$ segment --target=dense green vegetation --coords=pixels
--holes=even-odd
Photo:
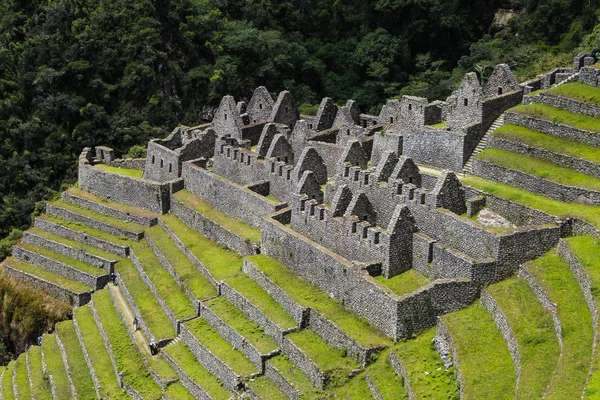
[[[589,49],[600,46],[600,26],[594,27],[599,0],[529,0],[525,1],[491,0],[479,2],[427,0],[423,1],[390,0],[333,2],[321,0],[279,2],[247,0],[99,1],[83,0],[29,1],[5,0],[0,5],[0,199],[0,257],[4,258],[34,213],[65,184],[76,179],[76,158],[83,147],[102,143],[132,157],[143,157],[146,140],[164,135],[179,123],[195,124],[208,119],[223,94],[248,99],[254,87],[265,84],[271,91],[291,90],[303,112],[314,113],[318,101],[326,95],[341,103],[350,97],[358,101],[365,112],[376,113],[387,98],[405,94],[420,95],[433,99],[446,97],[466,72],[475,70],[486,80],[496,63],[507,62],[522,80],[557,66],[569,65],[579,45]],[[504,27],[492,22],[498,8],[515,9],[518,15]]]

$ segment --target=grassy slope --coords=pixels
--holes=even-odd
[[[109,166],[104,164],[98,164],[93,167],[101,170],[121,175],[126,176],[137,178],[142,178],[144,171],[125,168]]]
[[[71,388],[66,369],[54,334],[49,335],[44,335],[42,343],[42,347],[44,354],[44,359],[47,366],[47,370],[52,377],[56,388],[56,394],[58,398],[66,399],[71,397]]]
[[[56,284],[75,293],[91,292],[92,288],[79,282],[75,281],[69,279],[53,273],[29,263],[13,257],[9,257],[3,261],[12,268],[31,274]]]
[[[51,259],[58,262],[68,265],[80,271],[96,277],[106,275],[107,271],[90,265],[84,262],[61,254],[47,249],[42,247],[23,242],[18,245],[26,250],[28,250],[32,252]]]
[[[31,398],[31,390],[30,386],[28,370],[27,365],[26,353],[22,353],[17,359],[15,365],[15,371],[16,375],[15,380],[16,385],[18,394],[20,399],[26,399]]]
[[[536,104],[523,105],[519,105],[509,110],[508,111],[517,113],[539,119],[547,120],[559,124],[570,126],[574,128],[600,133],[600,118],[596,118],[574,113],[554,107],[542,104]]]
[[[50,382],[47,375],[44,375],[42,367],[42,362],[41,347],[37,346],[33,346],[28,350],[31,373],[32,389],[32,395],[34,399],[43,400],[52,400],[52,395],[50,386]],[[91,400],[93,397],[80,397],[84,400]],[[90,387],[93,388],[93,383],[90,382]]]
[[[548,90],[547,93],[569,98],[579,101],[588,103],[600,106],[600,88],[577,82],[571,82]]]
[[[422,287],[427,283],[427,278],[415,270],[411,269],[390,279],[386,279],[385,277],[381,276],[376,277],[375,279],[393,291],[396,295],[401,296],[412,293]]]
[[[10,361],[5,370],[2,379],[3,398],[6,400],[14,400],[15,398],[13,390],[12,379],[15,360]]]
[[[76,187],[72,187],[67,190],[67,192],[79,197],[87,199],[100,204],[111,207],[130,214],[140,216],[146,218],[155,218],[159,216],[154,212],[137,207],[116,202],[106,199],[102,197],[86,191],[80,189]]]

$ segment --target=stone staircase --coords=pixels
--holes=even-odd
[[[473,159],[487,147],[488,139],[489,135],[493,133],[497,129],[504,124],[504,113],[497,118],[483,136],[463,167],[463,174],[472,174],[472,167]]]

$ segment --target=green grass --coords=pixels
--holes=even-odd
[[[160,339],[172,338],[176,336],[175,331],[161,307],[153,294],[142,280],[132,261],[128,259],[124,259],[117,264],[116,267],[120,278],[125,284],[149,329],[153,334],[155,338]]]
[[[242,257],[238,254],[214,242],[190,228],[178,218],[171,214],[167,214],[160,217],[177,236],[186,247],[209,271],[215,280],[219,281],[241,275]]]
[[[591,190],[600,191],[600,179],[571,170],[571,169],[562,167],[555,164],[531,157],[498,149],[487,149],[477,155],[477,158],[508,168],[514,169],[540,178],[546,179],[559,184],[584,188]]]
[[[327,384],[328,387],[339,387],[346,383],[349,378],[348,376],[354,369],[358,368],[358,363],[352,358],[346,355],[345,351],[331,347],[318,335],[314,332],[307,329],[291,333],[285,336],[299,348],[318,366],[320,370],[328,374],[330,378]]]
[[[366,348],[391,344],[391,340],[378,330],[370,325],[367,320],[348,310],[338,301],[329,297],[326,293],[313,286],[279,262],[265,255],[254,255],[246,258],[255,266],[264,273],[293,299],[304,307],[310,307],[315,309],[358,343]]]
[[[263,375],[253,379],[249,380],[248,385],[260,399],[286,400],[289,398],[284,395],[270,379]]]
[[[446,369],[439,355],[432,342],[436,334],[436,328],[431,328],[423,332],[413,339],[401,342],[394,346],[393,351],[407,372],[411,388],[415,394],[416,398],[429,399],[448,399],[459,400],[459,391],[458,384],[455,378],[455,367],[452,366]]]
[[[20,242],[19,246],[26,250],[40,255],[61,263],[66,264],[80,271],[96,277],[107,275],[107,271],[103,269],[92,266],[84,262],[61,254],[42,247],[24,242]]]
[[[82,351],[77,335],[74,328],[73,321],[65,321],[60,323],[56,327],[58,336],[63,344],[72,376],[75,389],[78,398],[84,400],[90,400],[96,398],[93,381]]]
[[[195,398],[181,383],[177,382],[176,383],[169,385],[164,393],[166,399],[171,400],[194,400]]]
[[[27,232],[31,233],[44,238],[50,240],[60,243],[78,250],[84,249],[88,253],[102,258],[110,261],[119,259],[121,258],[111,253],[86,244],[69,239],[63,237],[43,230],[35,227],[31,227]]]
[[[577,82],[572,82],[548,90],[547,93],[569,98],[579,101],[595,105],[600,105],[600,88]]]
[[[584,115],[574,113],[551,106],[535,103],[537,104],[519,105],[507,111],[529,116],[533,118],[551,121],[556,124],[560,124],[587,131],[600,133],[600,118],[596,118]]]
[[[500,127],[493,132],[491,135],[497,137],[511,141],[525,144],[531,147],[541,148],[553,152],[576,158],[581,158],[594,163],[600,163],[600,152],[598,147],[592,146],[578,141],[565,139],[535,131],[528,128],[510,124],[507,124]]]
[[[447,121],[442,121],[442,122],[435,124],[434,124],[429,127],[433,128],[438,129],[443,129],[447,127]]]
[[[100,386],[100,395],[106,398],[117,399],[124,399],[129,398],[123,390],[119,387],[112,363],[103,343],[101,335],[95,322],[90,307],[81,307],[75,310],[75,318],[80,328],[83,339],[83,343],[86,349]]]
[[[273,322],[283,329],[289,329],[298,325],[297,323],[285,309],[278,303],[263,289],[251,279],[245,275],[227,280],[227,284],[228,284],[247,299]]]
[[[183,342],[178,342],[165,347],[162,351],[169,355],[183,371],[187,376],[201,387],[215,400],[220,400],[229,399],[232,395],[222,384],[219,380],[201,365],[198,361],[195,356]]]
[[[13,400],[15,399],[12,382],[13,370],[15,361],[13,360],[9,362],[6,368],[2,379],[3,399],[8,400]]]
[[[521,361],[521,373],[516,397],[523,399],[541,398],[550,381],[553,372],[557,365],[560,353],[560,347],[554,329],[552,317],[540,304],[534,292],[524,280],[517,278],[510,278],[499,283],[489,286],[488,290],[506,316],[517,342]]]
[[[57,200],[51,204],[72,212],[104,223],[109,225],[129,232],[138,233],[143,233],[146,227],[132,222],[128,222],[99,213],[61,200]]]
[[[43,336],[42,347],[44,354],[44,358],[47,368],[48,373],[52,376],[56,389],[57,398],[64,399],[71,398],[71,388],[69,380],[57,341],[55,334],[48,334]]]
[[[397,375],[394,370],[389,359],[390,350],[389,349],[382,352],[379,356],[378,360],[372,364],[367,368],[367,372],[380,393],[385,400],[408,399],[408,394],[404,387],[402,378]]]
[[[223,296],[218,297],[202,304],[207,307],[229,326],[240,334],[262,354],[267,354],[277,349],[278,346],[271,337],[267,335],[259,325],[252,321],[240,310],[232,304]]]
[[[264,197],[266,198],[272,202],[273,203],[277,204],[281,203],[281,201],[272,195],[268,195]]]
[[[32,396],[34,399],[45,400],[52,400],[52,397],[50,383],[48,376],[43,373],[42,362],[41,347],[32,345],[28,351],[31,374],[32,388]],[[79,397],[83,400],[90,400],[95,398],[95,392],[93,397]],[[90,379],[90,387],[93,388],[93,384]]]
[[[156,257],[152,249],[144,238],[141,242],[132,242],[132,249],[142,265],[144,270],[169,308],[175,315],[179,319],[185,319],[197,316],[196,307],[191,303],[184,290],[177,283]]]
[[[26,353],[22,353],[17,359],[15,365],[15,371],[16,375],[15,380],[16,385],[18,394],[20,399],[26,399],[31,398],[31,391],[27,366]]]
[[[294,388],[300,392],[303,399],[313,399],[322,398],[323,392],[314,387],[306,375],[293,363],[289,359],[286,355],[281,354],[268,360],[267,363],[273,366]]]
[[[260,243],[260,230],[249,225],[241,221],[231,217],[224,213],[216,209],[211,205],[186,190],[181,190],[172,196],[188,207],[198,212],[208,219],[212,221],[249,242],[254,243]]]
[[[126,176],[137,178],[142,178],[144,171],[125,168],[109,166],[104,164],[98,164],[93,167],[101,170],[121,175]]]
[[[516,375],[512,360],[506,343],[488,311],[480,303],[475,303],[467,308],[441,317],[451,333],[459,358],[458,368],[463,378],[463,393],[465,399],[514,399],[516,384]]]
[[[575,217],[580,218],[588,222],[598,229],[600,229],[600,207],[596,206],[589,206],[580,204],[568,203],[555,200],[504,184],[491,181],[479,177],[467,176],[460,179],[462,183],[475,188],[504,199],[510,200],[559,217]]]
[[[384,285],[394,292],[396,295],[401,296],[412,293],[424,286],[427,282],[427,278],[415,270],[411,269],[403,273],[387,280],[384,276],[379,276],[375,277],[376,280]]]
[[[198,318],[186,323],[186,326],[199,342],[216,356],[223,362],[232,368],[234,372],[241,376],[248,376],[257,372],[256,368],[243,353],[236,349],[224,339],[202,318]]]
[[[373,398],[370,391],[369,387],[365,379],[365,373],[361,373],[354,377],[344,385],[336,388],[331,391],[330,395],[332,395],[334,399],[350,399],[354,400],[371,399]],[[400,400],[400,397],[396,398]]]
[[[213,297],[217,295],[216,289],[207,278],[203,276],[193,264],[189,260],[177,247],[170,237],[161,226],[157,225],[146,231],[145,235],[157,246],[162,254],[167,260],[193,295],[198,299],[202,300]]]
[[[146,368],[141,355],[135,345],[132,343],[127,331],[115,309],[108,290],[102,290],[95,293],[93,297],[93,305],[97,313],[103,328],[109,340],[117,364],[117,368],[123,375],[123,380],[136,390],[143,398],[154,399],[160,398],[161,394],[161,389],[156,383]]]
[[[122,246],[129,246],[130,242],[127,238],[106,233],[102,231],[91,228],[81,223],[71,221],[61,218],[46,214],[37,217],[37,218],[58,224],[66,228],[84,233],[97,238]]]
[[[148,210],[133,206],[108,200],[100,196],[94,194],[87,191],[82,190],[76,187],[72,187],[67,190],[68,194],[69,193],[76,196],[92,201],[96,203],[116,209],[126,213],[150,219],[158,217],[158,214]]]
[[[557,311],[562,327],[562,338],[563,346],[562,353],[555,373],[552,377],[546,396],[549,399],[560,399],[580,397],[583,392],[591,363],[593,338],[592,320],[582,292],[567,263],[553,251],[541,257],[525,264],[526,269],[533,275],[536,281],[543,289],[551,301],[557,305]]]
[[[565,239],[570,249],[577,257],[580,263],[583,267],[592,284],[591,289],[597,307],[600,307],[600,247],[597,239],[590,236],[580,236]],[[584,393],[586,398],[596,398],[600,392],[600,358],[597,354],[592,364],[591,373],[589,380]],[[598,342],[595,344],[598,346]]]
[[[83,293],[92,291],[92,288],[79,282],[71,280],[62,276],[53,273],[29,263],[13,257],[9,257],[3,261],[9,266],[17,270],[22,271],[46,280],[75,293]]]

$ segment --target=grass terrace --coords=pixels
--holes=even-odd
[[[83,344],[86,349],[100,386],[100,393],[102,397],[113,399],[125,399],[130,398],[119,386],[110,357],[104,346],[100,332],[94,320],[90,306],[85,306],[75,310],[75,318],[80,329],[83,339]]]
[[[148,327],[156,339],[161,339],[172,338],[176,336],[175,330],[169,321],[163,310],[160,306],[154,295],[142,280],[132,261],[128,259],[124,259],[115,266],[120,278],[125,284]]]
[[[263,375],[249,380],[247,384],[254,392],[258,397],[262,399],[277,400],[286,400],[289,398],[281,392],[277,387],[270,379]]]
[[[243,353],[236,349],[224,339],[212,328],[208,322],[201,318],[197,318],[184,324],[199,342],[216,356],[223,362],[232,368],[234,372],[243,377],[246,377],[258,372],[256,368]]]
[[[72,395],[71,388],[68,376],[56,338],[55,334],[48,334],[43,336],[42,344],[42,348],[44,355],[44,360],[46,364],[48,373],[52,376],[55,387],[56,398],[63,399],[71,398]]]
[[[231,217],[224,213],[216,209],[211,205],[186,190],[181,190],[172,195],[174,197],[185,205],[201,214],[208,219],[214,222],[251,243],[260,243],[260,230],[249,225],[241,221]]]
[[[527,270],[533,275],[538,285],[540,285],[551,301],[557,305],[558,316],[561,322],[563,347],[561,356],[554,374],[551,380],[545,397],[549,399],[562,399],[580,397],[585,387],[591,361],[593,340],[592,319],[581,290],[567,263],[553,250],[541,257],[524,265]]]
[[[600,106],[600,88],[578,82],[572,82],[547,90],[547,93],[569,98],[582,102]]]
[[[552,163],[531,157],[498,149],[487,149],[477,155],[477,158],[508,168],[514,169],[540,178],[546,179],[559,184],[584,188],[591,190],[600,191],[600,179],[580,173],[568,168],[562,167]]]
[[[105,259],[110,261],[119,259],[121,258],[111,253],[86,244],[69,239],[63,237],[43,230],[35,227],[31,227],[27,232],[31,233],[49,240],[51,240],[79,250],[83,249],[88,253]]]
[[[523,127],[511,124],[507,124],[500,127],[491,134],[494,136],[511,141],[525,144],[531,147],[541,148],[556,153],[563,154],[570,157],[581,158],[594,163],[600,163],[600,148],[573,140],[569,140],[546,134]]]
[[[267,363],[273,366],[286,380],[289,383],[302,394],[302,398],[307,400],[320,399],[323,397],[323,392],[314,387],[306,375],[293,363],[289,359],[286,355],[281,354],[268,360]]]
[[[117,167],[109,166],[105,164],[98,164],[93,167],[107,172],[114,173],[120,175],[136,178],[142,178],[143,174],[143,171],[139,170]]]
[[[462,183],[490,194],[531,207],[555,216],[564,217],[575,217],[580,218],[588,222],[598,229],[600,229],[600,207],[596,206],[590,206],[579,204],[562,202],[557,200],[550,199],[544,196],[540,195],[508,185],[473,176],[466,176],[460,179]]]
[[[83,399],[91,399],[96,397],[96,393],[94,389],[94,384],[76,333],[74,328],[73,321],[65,321],[56,325],[57,334],[63,344],[72,376],[75,389],[78,398]]]
[[[43,374],[42,360],[41,347],[37,346],[31,346],[28,351],[31,375],[32,393],[32,398],[39,400],[51,400],[53,399],[51,391],[50,382],[47,375]],[[86,397],[80,397],[86,399],[91,399],[92,396]],[[90,387],[93,388],[93,384],[90,379]],[[95,397],[95,392],[92,390],[92,395]],[[79,349],[79,343],[75,344]],[[87,365],[84,366],[87,372]]]
[[[28,371],[27,364],[27,353],[22,353],[17,359],[15,365],[15,382],[18,394],[20,399],[24,399],[31,398],[31,390]]]
[[[488,311],[478,302],[464,309],[441,317],[450,332],[459,357],[458,368],[463,379],[463,393],[465,399],[514,399],[516,384],[516,374],[507,344]]]
[[[159,217],[157,213],[141,208],[129,205],[123,203],[115,202],[81,189],[77,187],[72,187],[67,190],[67,193],[92,201],[96,203],[116,209],[123,212],[142,217],[150,219]]]
[[[177,382],[168,386],[164,393],[164,398],[168,400],[195,400],[195,398],[181,383]]]
[[[19,247],[61,263],[66,264],[80,271],[96,277],[102,276],[107,274],[106,270],[92,266],[84,262],[61,254],[42,247],[27,243],[23,242],[19,243]]]
[[[597,239],[590,236],[579,236],[565,239],[570,249],[577,257],[591,281],[592,285],[591,290],[597,306],[600,306],[600,292],[597,290],[600,285],[600,247]],[[584,398],[596,398],[600,393],[600,357],[596,356],[592,364],[590,377],[584,393]],[[598,346],[598,342],[595,344]]]
[[[136,223],[128,222],[99,213],[61,200],[58,200],[52,203],[53,205],[81,215],[127,231],[137,233],[144,233],[145,227]]]
[[[165,301],[170,310],[173,312],[178,319],[185,319],[193,317],[197,315],[196,307],[191,303],[184,290],[177,283],[156,257],[152,249],[144,238],[139,242],[132,242],[132,249],[142,265],[145,272],[153,283],[159,293]]]
[[[236,331],[241,335],[261,353],[266,354],[270,353],[278,348],[278,346],[271,337],[266,334],[261,327],[251,320],[240,310],[233,305],[224,296],[220,296],[216,298],[203,303],[203,305],[207,307],[213,312],[230,327]]]
[[[455,369],[454,365],[446,369],[439,354],[433,345],[432,341],[436,334],[436,328],[434,327],[423,332],[413,339],[401,342],[394,346],[393,351],[409,375],[409,379],[410,385],[417,398],[428,399],[448,399],[457,400],[460,398],[458,384],[455,378]]]
[[[382,352],[376,362],[375,362],[368,367],[366,371],[384,399],[388,400],[399,399],[408,399],[408,394],[404,386],[403,379],[396,374],[389,359],[390,350],[389,349]]]
[[[115,309],[108,290],[102,290],[95,293],[93,297],[93,306],[97,313],[103,328],[110,342],[113,353],[114,354],[119,372],[123,374],[123,380],[132,387],[145,399],[159,399],[161,395],[162,391],[153,379],[149,372],[146,368],[141,355],[135,345],[131,341],[126,329]]]
[[[198,270],[178,248],[170,237],[160,225],[156,225],[146,231],[145,235],[158,247],[160,252],[167,260],[193,295],[200,300],[215,297],[217,293],[216,289],[207,278],[202,275]]]
[[[402,297],[403,296],[414,292],[428,283],[428,279],[414,269],[411,269],[387,280],[384,276],[379,276],[375,277],[376,280],[390,289],[398,296]]]
[[[319,368],[322,371],[327,373],[329,377],[327,387],[339,387],[343,385],[348,381],[350,373],[359,367],[358,363],[351,357],[346,356],[345,351],[331,347],[316,333],[305,328],[304,330],[293,332],[285,336],[288,339],[304,352]]]
[[[434,124],[430,126],[431,128],[440,129],[445,129],[447,126],[447,121],[442,121],[442,122],[435,124]]]
[[[242,257],[238,254],[214,242],[190,228],[178,218],[171,214],[161,216],[161,218],[166,224],[177,236],[190,252],[208,269],[215,280],[219,281],[241,275]]]
[[[264,273],[293,299],[303,306],[313,308],[320,313],[353,339],[360,345],[367,348],[371,347],[391,345],[391,340],[367,322],[367,320],[348,310],[337,300],[331,298],[324,292],[315,287],[277,261],[265,255],[254,255],[246,258]]]
[[[262,311],[269,319],[283,329],[289,329],[298,325],[291,315],[263,289],[251,279],[248,276],[245,275],[227,280],[227,284],[228,284],[239,293],[243,295],[247,299],[256,307]]]
[[[122,246],[129,246],[131,242],[126,238],[121,236],[117,236],[110,234],[104,232],[87,226],[81,223],[71,221],[51,215],[45,214],[35,218],[44,220],[58,224],[66,228],[84,233],[97,238],[108,241],[115,244]],[[113,256],[113,258],[117,256]]]
[[[188,377],[205,390],[213,399],[222,400],[231,398],[232,394],[222,385],[220,381],[200,364],[194,355],[182,341],[170,345],[161,350],[172,358]]]
[[[571,112],[551,106],[535,103],[534,104],[520,105],[510,109],[509,112],[513,112],[534,118],[550,121],[554,123],[568,126],[579,129],[600,133],[600,118],[597,118]]]
[[[338,387],[332,390],[334,398],[345,399],[372,399],[373,397],[370,390],[365,378],[365,373],[363,372],[354,377],[348,382],[343,386]],[[394,398],[399,400],[403,397]]]
[[[13,372],[15,361],[12,359],[6,367],[3,374],[2,379],[2,390],[4,400],[14,400],[15,398],[13,390]]]
[[[521,373],[516,397],[524,399],[542,398],[556,367],[560,354],[560,347],[554,329],[552,317],[549,312],[544,309],[531,288],[523,279],[515,278],[509,278],[499,283],[491,285],[487,289],[490,294],[496,301],[505,315],[517,341],[521,362]]]
[[[20,271],[33,275],[46,280],[75,293],[83,293],[92,291],[92,288],[86,285],[81,283],[50,272],[48,270],[41,268],[22,260],[10,257],[4,260],[4,261],[8,266]]]

